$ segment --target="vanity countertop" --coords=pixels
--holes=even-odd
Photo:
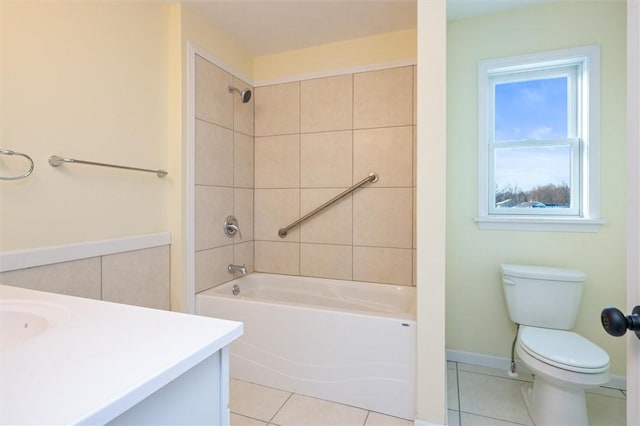
[[[242,323],[81,298],[0,285],[0,305],[5,311],[11,307],[30,306],[53,313],[54,321],[44,332],[15,344],[8,342],[7,328],[12,316],[3,317],[4,348],[0,349],[0,424],[103,424],[121,414],[239,337],[243,333]]]

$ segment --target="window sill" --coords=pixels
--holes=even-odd
[[[474,219],[480,230],[502,230],[525,231],[576,232],[594,233],[599,231],[601,226],[606,223],[604,220],[598,219],[572,218],[552,217],[538,217],[524,216],[520,217],[508,216],[479,216]]]

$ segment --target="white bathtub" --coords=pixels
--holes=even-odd
[[[254,273],[200,293],[196,298],[197,314],[244,322],[244,335],[231,345],[231,377],[250,382],[324,399],[413,420],[415,416],[416,357],[415,289],[411,287],[258,273]],[[232,288],[237,285],[240,291],[235,297]]]

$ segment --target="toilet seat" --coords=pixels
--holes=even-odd
[[[562,369],[579,373],[594,374],[605,372],[609,367],[609,356],[603,349],[576,333],[570,331],[521,326],[519,334],[520,345],[528,354],[542,362]]]

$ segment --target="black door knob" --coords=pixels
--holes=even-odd
[[[640,339],[640,306],[636,306],[633,310],[631,315],[626,316],[618,309],[614,307],[607,307],[602,310],[601,317],[601,322],[606,332],[611,335],[616,336],[622,336],[626,333],[627,329],[635,331],[636,336]]]

